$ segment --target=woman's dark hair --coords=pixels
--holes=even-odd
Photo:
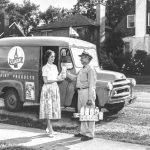
[[[45,54],[46,61],[48,61],[48,59],[52,54],[53,52],[55,55],[54,51],[50,50],[47,50]]]

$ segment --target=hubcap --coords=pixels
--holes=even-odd
[[[10,96],[12,97],[9,97],[9,104],[13,106],[14,104],[15,106],[15,102],[16,102],[14,98],[15,97]]]

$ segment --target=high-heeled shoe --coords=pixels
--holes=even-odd
[[[54,133],[53,135],[52,133],[48,135],[49,137],[53,138],[54,137]]]
[[[50,129],[46,128],[46,133],[49,134],[49,130]]]
[[[57,135],[57,132],[53,131],[52,131],[51,135]],[[49,134],[50,134],[50,132],[48,128],[46,128],[46,133]]]
[[[57,132],[53,131],[52,133],[53,135],[57,135]]]

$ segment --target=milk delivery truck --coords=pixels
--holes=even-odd
[[[4,99],[4,103],[6,108],[11,111],[16,111],[20,110],[25,102],[39,103],[40,99],[40,94],[43,83],[42,72],[42,68],[46,63],[44,57],[45,52],[49,49],[53,50],[55,52],[56,56],[54,64],[56,64],[60,73],[63,66],[65,66],[71,73],[76,74],[82,67],[79,56],[84,50],[91,54],[93,58],[90,64],[94,67],[97,74],[96,91],[96,105],[100,108],[104,108],[109,111],[116,112],[120,111],[125,105],[132,103],[135,99],[135,97],[132,90],[136,83],[135,79],[131,78],[126,78],[126,76],[122,73],[105,70],[101,70],[98,61],[97,53],[95,45],[85,41],[77,39],[65,37],[45,37],[41,36],[39,37],[11,37],[0,39],[0,94]],[[75,108],[77,105],[77,92],[75,87],[76,83],[67,78],[63,81],[58,83],[60,90],[61,106]]]

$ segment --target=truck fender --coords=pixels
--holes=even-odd
[[[111,91],[107,90],[108,81],[106,81],[98,80],[96,84],[96,94],[98,98],[99,106],[104,107],[104,105],[108,102],[110,97],[109,98],[110,92]]]
[[[4,81],[0,81],[0,93],[2,94],[6,92],[4,91],[8,89],[6,88],[13,88],[17,90],[20,100],[20,101],[24,101],[24,98],[23,85],[20,81],[8,80],[2,80]]]
[[[108,94],[109,96],[109,94],[107,90],[103,88],[98,87],[97,89],[96,87],[96,94],[98,98],[98,100],[99,106],[104,107],[104,105],[108,102],[109,98]]]

